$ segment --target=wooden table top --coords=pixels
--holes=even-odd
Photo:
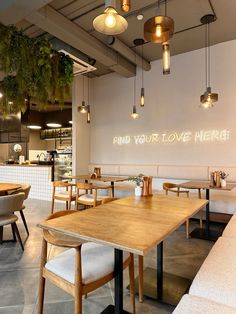
[[[209,181],[189,181],[182,183],[178,185],[179,187],[193,189],[210,189],[221,190],[230,191],[236,187],[236,184],[232,183],[227,183],[226,187],[221,187],[219,188],[215,187],[211,187]]]
[[[141,255],[145,255],[189,218],[196,213],[209,202],[205,200],[182,198],[158,195],[144,197],[137,197],[133,196],[119,200],[62,217],[40,223],[38,227],[45,228],[88,241],[104,244],[136,254]]]
[[[6,183],[0,183],[0,192],[6,192],[19,189],[20,187],[21,189],[21,185],[20,184]]]
[[[104,182],[120,182],[124,181],[128,179],[128,177],[123,177],[107,176],[102,176],[99,178],[93,178],[92,180],[90,175],[74,175],[76,176],[71,176],[72,179],[83,180],[101,181]]]

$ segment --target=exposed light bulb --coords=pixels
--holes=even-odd
[[[157,25],[156,28],[156,35],[157,37],[161,37],[162,35],[162,29],[160,25]]]
[[[162,48],[163,46],[163,56],[162,54],[163,60],[163,74],[170,74],[170,48],[168,42],[164,42],[166,43],[163,43]]]
[[[144,93],[144,89],[142,86],[141,91],[140,104],[141,107],[144,107],[145,102]]]
[[[107,15],[105,19],[105,25],[110,28],[111,28],[115,27],[116,23],[116,19],[113,12],[110,12],[108,9],[107,14]]]
[[[133,107],[133,111],[131,115],[132,118],[134,119],[138,119],[139,118],[139,114],[137,112],[135,104]]]
[[[3,95],[0,91],[0,100],[3,96]]]

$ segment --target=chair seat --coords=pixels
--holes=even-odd
[[[78,201],[87,202],[92,202],[90,203],[94,202],[94,198],[93,194],[83,194],[85,195],[81,195],[78,199]],[[106,198],[109,198],[109,196],[104,196],[100,195],[98,196],[97,196],[96,200],[99,201],[101,201]]]
[[[91,282],[95,281],[113,272],[114,270],[114,249],[111,247],[98,244],[91,242],[89,242],[82,245],[81,254],[82,272],[82,276],[83,284],[87,284]],[[45,268],[55,274],[66,280],[74,285],[75,267],[75,249],[69,249],[60,254],[46,263]],[[124,261],[128,259],[129,255],[127,252],[124,252],[123,257]]]
[[[15,222],[19,219],[18,218],[16,215],[12,214],[8,215],[0,216],[0,226],[2,226],[14,223]]]
[[[69,199],[70,195],[70,191],[59,191],[55,193],[55,198],[58,198],[56,197],[60,198]],[[74,201],[76,197],[76,193],[72,193],[72,198]]]

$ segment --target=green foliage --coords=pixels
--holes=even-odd
[[[0,113],[5,115],[11,113],[16,113],[20,111],[24,111],[26,106],[25,101],[28,95],[32,99],[36,100],[42,108],[47,106],[48,101],[54,102],[56,100],[60,102],[63,107],[65,97],[70,95],[72,81],[73,79],[73,62],[71,58],[54,50],[48,40],[41,38],[30,38],[19,31],[13,26],[5,26],[0,23],[0,70],[5,74],[5,78],[0,83],[0,92],[4,95],[0,100]]]
[[[139,176],[132,176],[128,177],[127,181],[131,181],[135,182],[137,186],[141,186],[141,185],[143,181],[143,176],[145,175],[141,174],[137,175]]]

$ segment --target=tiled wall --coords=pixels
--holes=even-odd
[[[52,168],[49,166],[0,166],[0,182],[5,183],[26,183],[31,185],[31,188],[29,198],[35,199],[46,200],[51,200],[52,190],[51,174]]]

